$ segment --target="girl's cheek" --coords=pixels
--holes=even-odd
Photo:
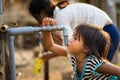
[[[68,42],[69,44],[72,40],[72,38],[68,40]]]
[[[68,44],[69,47],[71,43],[69,39]]]
[[[69,41],[68,43],[68,47],[70,45]]]

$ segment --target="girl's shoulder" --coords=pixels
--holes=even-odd
[[[94,75],[92,74],[96,73],[97,68],[101,66],[103,64],[103,60],[100,59],[93,55],[91,55],[87,57],[87,60],[85,68],[85,73],[83,74],[87,75],[85,74],[89,74]]]
[[[88,62],[92,62],[95,63],[92,65],[95,65],[96,63],[96,65],[102,62],[103,62],[103,60],[96,57],[97,56],[91,55],[89,56],[88,57]],[[91,64],[92,64],[93,63],[91,63]]]
[[[107,74],[102,74],[95,71],[99,68],[97,67],[99,67],[103,64],[103,60],[100,59],[93,55],[90,55],[88,58],[86,65],[86,66],[83,79],[87,79],[94,80],[92,79],[99,80],[97,79],[102,80],[104,80],[105,78],[105,80],[111,77],[111,75]]]

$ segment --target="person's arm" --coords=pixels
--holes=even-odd
[[[96,71],[101,73],[105,73],[118,76],[119,80],[120,80],[120,67],[116,66],[117,65],[112,64],[109,62],[104,62]]]
[[[65,47],[59,45],[54,43],[51,33],[52,32],[46,31],[44,32],[43,33],[43,44],[46,49],[51,51],[52,52],[57,55],[66,56],[67,56],[67,51]],[[50,25],[53,25],[54,22],[53,19],[49,18],[44,18],[43,22],[42,20],[42,24],[45,28],[46,24],[47,26],[49,22]],[[53,22],[53,23],[52,24],[52,22]]]

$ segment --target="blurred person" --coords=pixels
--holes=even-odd
[[[29,8],[28,9],[31,14],[39,23],[40,25],[42,22],[43,18],[48,17],[54,18],[56,22],[56,25],[64,25],[68,30],[69,37],[70,39],[73,33],[73,29],[79,24],[86,23],[94,24],[101,28],[108,33],[109,33],[111,40],[111,44],[110,49],[108,53],[107,59],[110,61],[112,61],[112,59],[118,47],[119,41],[119,32],[116,26],[110,18],[105,12],[98,8],[92,5],[84,3],[78,3],[70,4],[70,1],[68,0],[63,0],[57,4],[55,5],[53,1],[54,0],[31,0],[29,4]],[[59,55],[49,54],[45,56],[48,56],[46,59],[44,55],[42,58],[46,60],[51,58],[54,57],[58,56]]]
[[[67,54],[71,54],[75,56],[76,62],[75,61],[74,71],[76,76],[76,80],[119,80],[120,78],[120,68],[117,66],[112,64],[106,60],[107,56],[110,46],[110,37],[108,33],[106,32],[101,28],[97,26],[89,24],[83,23],[74,28],[74,29],[73,33],[72,38],[69,39],[68,44],[66,47],[62,46],[59,45],[54,43],[52,36],[50,31],[47,31],[43,32],[43,38],[44,42],[43,43],[45,48],[49,50],[55,54],[62,56],[67,56]],[[44,18],[42,23],[43,27],[47,26],[48,24],[53,25],[55,25],[55,21],[51,18],[47,18],[49,17],[45,18]]]

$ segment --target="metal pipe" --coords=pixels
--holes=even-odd
[[[16,80],[16,68],[14,56],[14,36],[8,36],[8,43],[10,56],[10,80]]]
[[[8,28],[8,26],[7,25],[3,25],[0,27],[0,31],[5,32]]]
[[[16,70],[15,66],[14,53],[14,37],[12,36],[23,34],[27,34],[36,32],[45,31],[50,31],[63,30],[64,42],[66,46],[68,43],[68,33],[67,29],[63,26],[59,26],[49,27],[51,26],[45,27],[37,27],[27,26],[29,27],[25,27],[13,28],[9,28],[7,29],[8,37],[9,50],[10,54],[10,72],[11,80],[16,80]]]
[[[1,35],[2,40],[0,44],[1,44],[1,63],[4,67],[4,73],[2,74],[6,74],[5,71],[5,50],[4,37],[4,33],[2,32],[0,33]],[[3,80],[5,80],[6,76],[5,78],[6,75],[3,75]]]
[[[10,34],[10,36],[14,35],[27,34],[41,31],[50,31],[63,30],[65,28],[63,26],[59,26],[49,27],[51,26],[45,27],[36,27],[29,26],[25,27],[21,27],[13,28],[8,28],[7,32],[9,36]]]
[[[68,33],[67,29],[63,26],[59,26],[49,27],[51,26],[45,27],[37,27],[27,26],[29,27],[24,27],[12,28],[8,28],[7,33],[8,31],[8,35],[12,35],[10,36],[14,35],[27,34],[41,31],[50,31],[63,30],[63,35],[65,39],[64,40],[66,46],[68,42]]]
[[[1,20],[1,24],[4,24],[4,13],[3,15],[4,11],[4,0],[0,0],[0,10]]]
[[[0,35],[1,33],[1,37],[2,39],[0,45],[1,43],[1,64],[4,65],[5,61],[5,57],[4,59],[5,55],[5,51],[4,46],[4,33],[1,32]]]
[[[0,15],[2,15],[3,11],[3,9],[2,6],[3,8],[2,3],[3,3],[2,0],[0,0]]]
[[[49,61],[46,61],[44,65],[44,80],[49,80]],[[45,49],[44,52],[48,52],[49,51]]]
[[[64,41],[65,46],[69,45],[68,44],[68,30],[63,26],[64,27],[63,31]]]

